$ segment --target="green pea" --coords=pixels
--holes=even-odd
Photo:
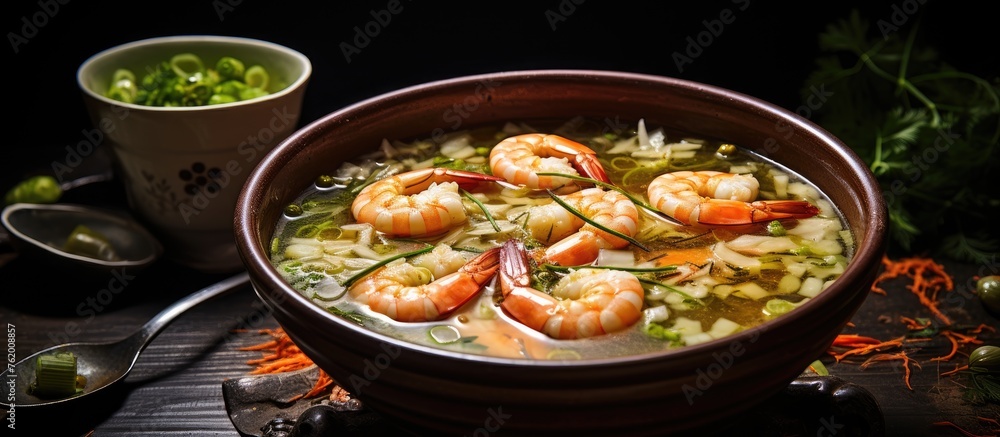
[[[991,275],[989,276],[984,276],[977,281],[977,287],[976,292],[982,304],[990,311],[1000,314],[1000,276]]]

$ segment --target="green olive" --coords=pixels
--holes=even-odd
[[[982,373],[1000,373],[1000,347],[991,345],[985,345],[979,347],[972,352],[969,357],[969,367],[971,371]]]
[[[983,305],[992,312],[1000,314],[1000,276],[991,275],[989,276],[985,276],[977,281],[977,289],[976,291]]]

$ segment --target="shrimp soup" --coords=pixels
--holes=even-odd
[[[602,123],[576,119],[558,123],[518,123],[454,133],[438,141],[386,139],[373,152],[332,169],[288,206],[276,227],[270,250],[272,262],[290,285],[328,311],[372,330],[407,341],[455,351],[511,358],[544,359],[588,359],[640,354],[712,341],[782,316],[818,295],[842,274],[853,253],[852,237],[836,207],[814,185],[779,165],[736,145],[665,131],[640,120],[628,131],[613,135],[602,131]]]

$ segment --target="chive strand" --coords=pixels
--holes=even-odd
[[[346,288],[350,288],[353,284],[353,283],[389,263],[398,259],[422,254],[430,251],[435,247],[428,244],[426,247],[416,250],[393,256],[380,261],[373,265],[366,268],[345,281],[341,284]]]
[[[477,205],[481,209],[492,226],[497,233],[501,232],[500,228],[495,221],[493,217],[484,204],[473,196],[473,195],[464,189],[459,188],[464,196],[465,196]]]
[[[572,207],[550,190],[546,190],[549,195],[553,200],[566,209],[572,214],[580,218],[585,222],[603,231],[625,240],[634,245],[649,253],[649,249],[641,243],[633,238],[599,224],[584,215],[579,211]]]
[[[680,294],[686,300],[691,300],[696,302],[702,306],[706,306],[701,300],[690,295],[678,289],[677,288],[661,282],[643,278],[636,278],[642,283],[657,286],[663,287],[674,293]]]
[[[559,173],[545,172],[541,172],[537,175],[544,176],[553,176],[566,178],[591,183],[598,186],[616,191],[622,194],[639,207],[647,210],[676,224],[683,224],[678,221],[628,192],[612,184],[585,177],[574,175]]]

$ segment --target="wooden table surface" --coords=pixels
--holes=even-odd
[[[245,362],[261,354],[238,349],[266,340],[253,330],[278,327],[249,286],[201,305],[179,317],[149,345],[122,386],[97,402],[91,402],[55,420],[48,412],[41,418],[24,409],[15,409],[14,420],[19,436],[54,430],[56,435],[132,436],[240,436],[227,414],[222,393],[223,380],[246,376],[252,368]],[[203,274],[164,260],[141,272],[125,272],[129,283],[117,294],[100,293],[111,277],[85,280],[63,274],[36,260],[18,257],[0,266],[0,321],[13,331],[13,350],[18,358],[63,341],[96,341],[123,338],[161,310],[183,296],[230,276],[226,274]],[[865,388],[876,398],[884,414],[886,435],[961,435],[958,430],[934,424],[948,420],[979,436],[1000,433],[1000,405],[972,403],[964,398],[968,382],[963,375],[943,376],[939,374],[965,362],[976,344],[963,345],[954,359],[942,362],[929,360],[949,353],[950,342],[938,334],[928,341],[908,343],[903,347],[917,364],[911,364],[912,391],[904,385],[904,369],[899,361],[880,362],[862,370],[858,361],[835,363],[831,357],[822,357],[831,374]],[[871,294],[845,331],[885,340],[906,335],[908,330],[899,317],[934,318],[906,288],[907,278],[885,281],[886,295]],[[987,313],[970,289],[977,274],[996,272],[997,264],[977,266],[943,261],[947,272],[955,278],[955,291],[942,293],[943,310],[953,321],[953,327],[970,327],[984,323],[993,329],[999,325],[997,318]],[[979,337],[988,344],[1000,344],[997,333],[986,330]],[[825,435],[835,435],[838,424],[834,421]]]

